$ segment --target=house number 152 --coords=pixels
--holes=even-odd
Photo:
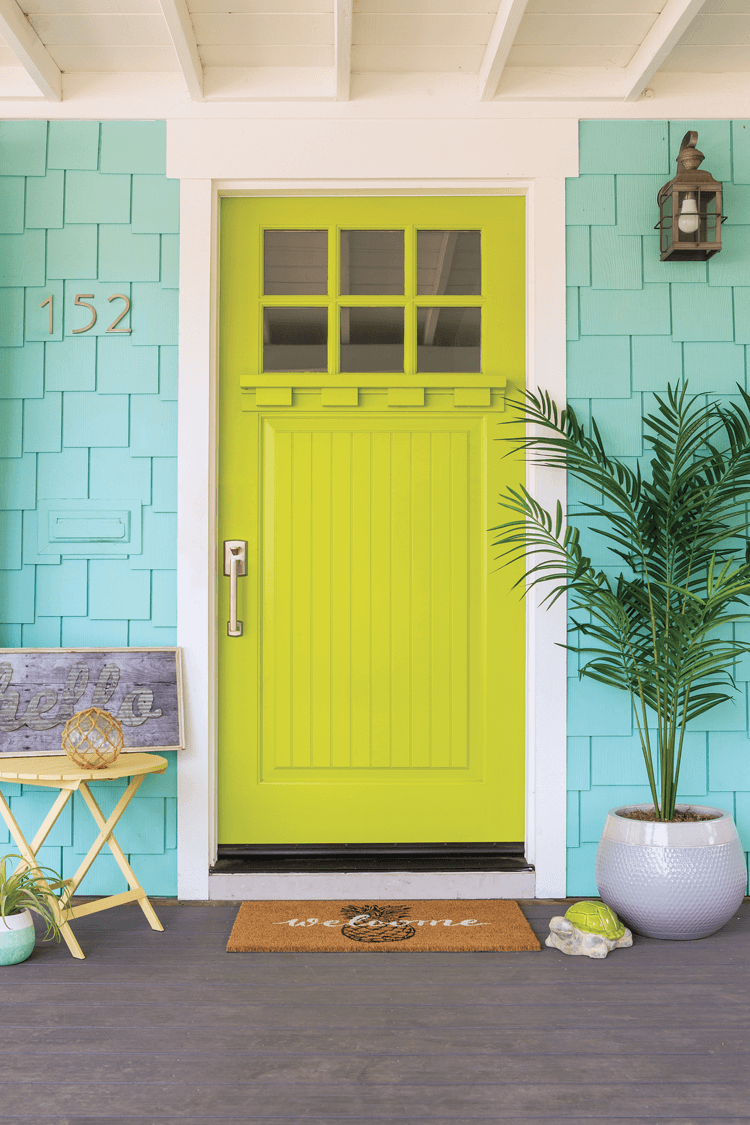
[[[107,333],[131,333],[131,328],[118,328],[117,326],[130,310],[131,306],[130,298],[126,294],[116,293],[106,299],[110,302],[116,299],[121,299],[125,301],[125,307],[106,330]],[[94,294],[76,294],[74,304],[88,308],[91,313],[91,318],[88,324],[81,328],[73,329],[71,334],[78,334],[86,332],[93,328],[97,321],[97,313],[93,305],[89,304],[88,300],[93,300]],[[40,304],[40,308],[48,307],[49,325],[49,334],[53,334],[54,330],[53,321],[53,294]]]

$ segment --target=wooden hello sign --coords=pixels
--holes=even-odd
[[[126,751],[176,750],[184,747],[180,650],[176,648],[153,648],[101,649],[82,648],[78,649],[0,649],[0,756],[36,756],[62,754],[61,737],[64,724],[76,712],[95,705],[107,710],[122,723]]]

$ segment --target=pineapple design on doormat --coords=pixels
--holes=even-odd
[[[404,918],[412,909],[410,905],[400,903],[396,905],[349,905],[341,908],[341,914],[350,921],[342,927],[341,934],[350,940],[367,943],[379,943],[403,941],[413,938],[417,931],[409,923],[408,918]]]

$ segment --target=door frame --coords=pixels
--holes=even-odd
[[[217,644],[216,593],[219,577],[217,527],[217,461],[218,239],[219,203],[221,196],[333,197],[337,195],[523,195],[526,199],[527,249],[526,272],[527,386],[547,388],[559,401],[565,397],[566,290],[565,285],[565,170],[574,175],[578,168],[566,168],[560,175],[518,179],[332,180],[181,180],[180,335],[179,346],[177,643],[183,650],[187,748],[178,755],[178,892],[180,899],[209,899],[209,867],[216,858],[217,694]],[[560,897],[565,895],[566,839],[566,659],[566,610],[562,599],[551,611],[540,606],[541,595],[535,589],[526,600],[526,856],[536,869],[536,897]],[[527,488],[547,506],[565,494],[564,474],[528,465]]]

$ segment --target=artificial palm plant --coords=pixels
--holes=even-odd
[[[593,418],[589,436],[571,408],[560,410],[547,393],[527,393],[519,407],[528,427],[526,436],[508,438],[543,466],[563,469],[594,492],[594,498],[566,520],[559,502],[554,517],[524,489],[508,489],[499,502],[513,516],[495,529],[504,563],[523,562],[528,587],[549,582],[548,603],[568,594],[572,631],[579,643],[566,646],[583,658],[578,674],[629,692],[657,820],[673,820],[685,733],[689,723],[735,695],[733,667],[750,646],[733,638],[733,623],[750,618],[744,599],[750,591],[750,554],[746,505],[750,502],[750,397],[739,387],[740,400],[725,404],[689,394],[683,385],[656,397],[656,410],[644,416],[645,440],[650,449],[648,473],[609,455]],[[604,538],[618,562],[616,575],[593,565],[581,546],[578,522],[593,518],[606,524],[588,530]]]

